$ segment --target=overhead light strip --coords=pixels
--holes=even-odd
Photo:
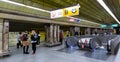
[[[116,21],[116,22],[120,24],[120,22],[112,12],[104,2],[103,0],[97,0],[102,7],[113,17]]]
[[[9,3],[16,5],[25,7],[30,8],[36,10],[45,12],[49,13],[51,12],[43,9],[42,9],[30,6],[19,3],[8,0],[0,0],[1,1]]]
[[[25,7],[30,8],[36,10],[45,12],[50,13],[50,11],[38,8],[26,5],[19,3],[8,0],[0,0],[0,1],[10,3],[16,5]],[[92,23],[94,23],[96,22],[93,22],[84,20],[84,21]],[[96,23],[96,24],[100,24],[98,23]]]

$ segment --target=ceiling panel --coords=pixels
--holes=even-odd
[[[112,24],[117,22],[107,13],[107,11],[96,1],[98,0],[12,0],[15,1],[20,1],[24,3],[25,1],[29,1],[34,2],[30,4],[33,5],[34,5],[33,3],[39,4],[41,6],[37,6],[40,8],[51,11],[53,10],[60,9],[76,5],[79,3],[80,5],[81,6],[79,15],[73,17],[75,17],[84,19],[88,19],[87,20],[103,24]],[[111,10],[120,21],[120,16],[119,18],[120,14],[120,10],[119,12],[120,8],[120,0],[104,0],[105,2]]]
[[[80,10],[80,14],[77,16],[73,16],[76,17],[83,18],[91,21],[99,23],[108,24],[116,23],[116,22],[105,10],[101,5],[100,7],[100,4],[95,0],[31,0],[32,2],[39,3],[39,4],[44,6],[45,7],[51,7],[51,9],[44,8],[44,9],[52,11],[50,10],[54,10],[59,9],[71,6],[76,5],[79,3],[81,6]],[[106,3],[107,1],[107,6],[108,4],[110,8],[115,10],[112,10],[119,19],[120,19],[120,14],[117,14],[120,12],[119,9],[116,8],[119,8],[120,4],[118,1],[120,0],[105,0]]]
[[[118,19],[119,21],[120,19],[120,0],[105,0],[105,2],[110,9]]]

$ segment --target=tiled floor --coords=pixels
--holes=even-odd
[[[9,57],[4,58],[0,59],[0,62],[114,62],[114,60],[115,56],[111,56],[113,55],[109,56],[106,60],[101,60],[93,58],[89,58],[91,57],[89,54],[89,57],[85,56],[85,55],[87,51],[83,51],[75,50],[77,51],[68,50],[73,52],[69,53],[62,51],[57,51],[61,49],[61,48],[65,48],[63,46],[60,46],[56,47],[49,48],[45,47],[38,47],[37,49],[37,53],[34,55],[31,54],[32,52],[30,47],[30,54],[26,55],[22,54],[22,49],[19,49],[11,48],[15,50],[12,50],[12,55]],[[103,55],[102,57],[104,58]]]

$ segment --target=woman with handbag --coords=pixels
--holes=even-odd
[[[23,46],[23,54],[29,54],[28,50],[29,48],[28,36],[28,32],[26,31],[25,31],[22,36],[21,38]]]

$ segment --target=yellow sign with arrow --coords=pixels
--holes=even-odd
[[[62,9],[56,10],[50,12],[51,16],[51,18],[55,18],[64,17],[70,16],[79,15],[79,11],[80,5],[78,3],[78,5],[66,8]]]
[[[63,11],[63,15],[64,17],[69,16],[79,15],[79,7],[78,6],[74,6],[72,7],[64,8]]]

